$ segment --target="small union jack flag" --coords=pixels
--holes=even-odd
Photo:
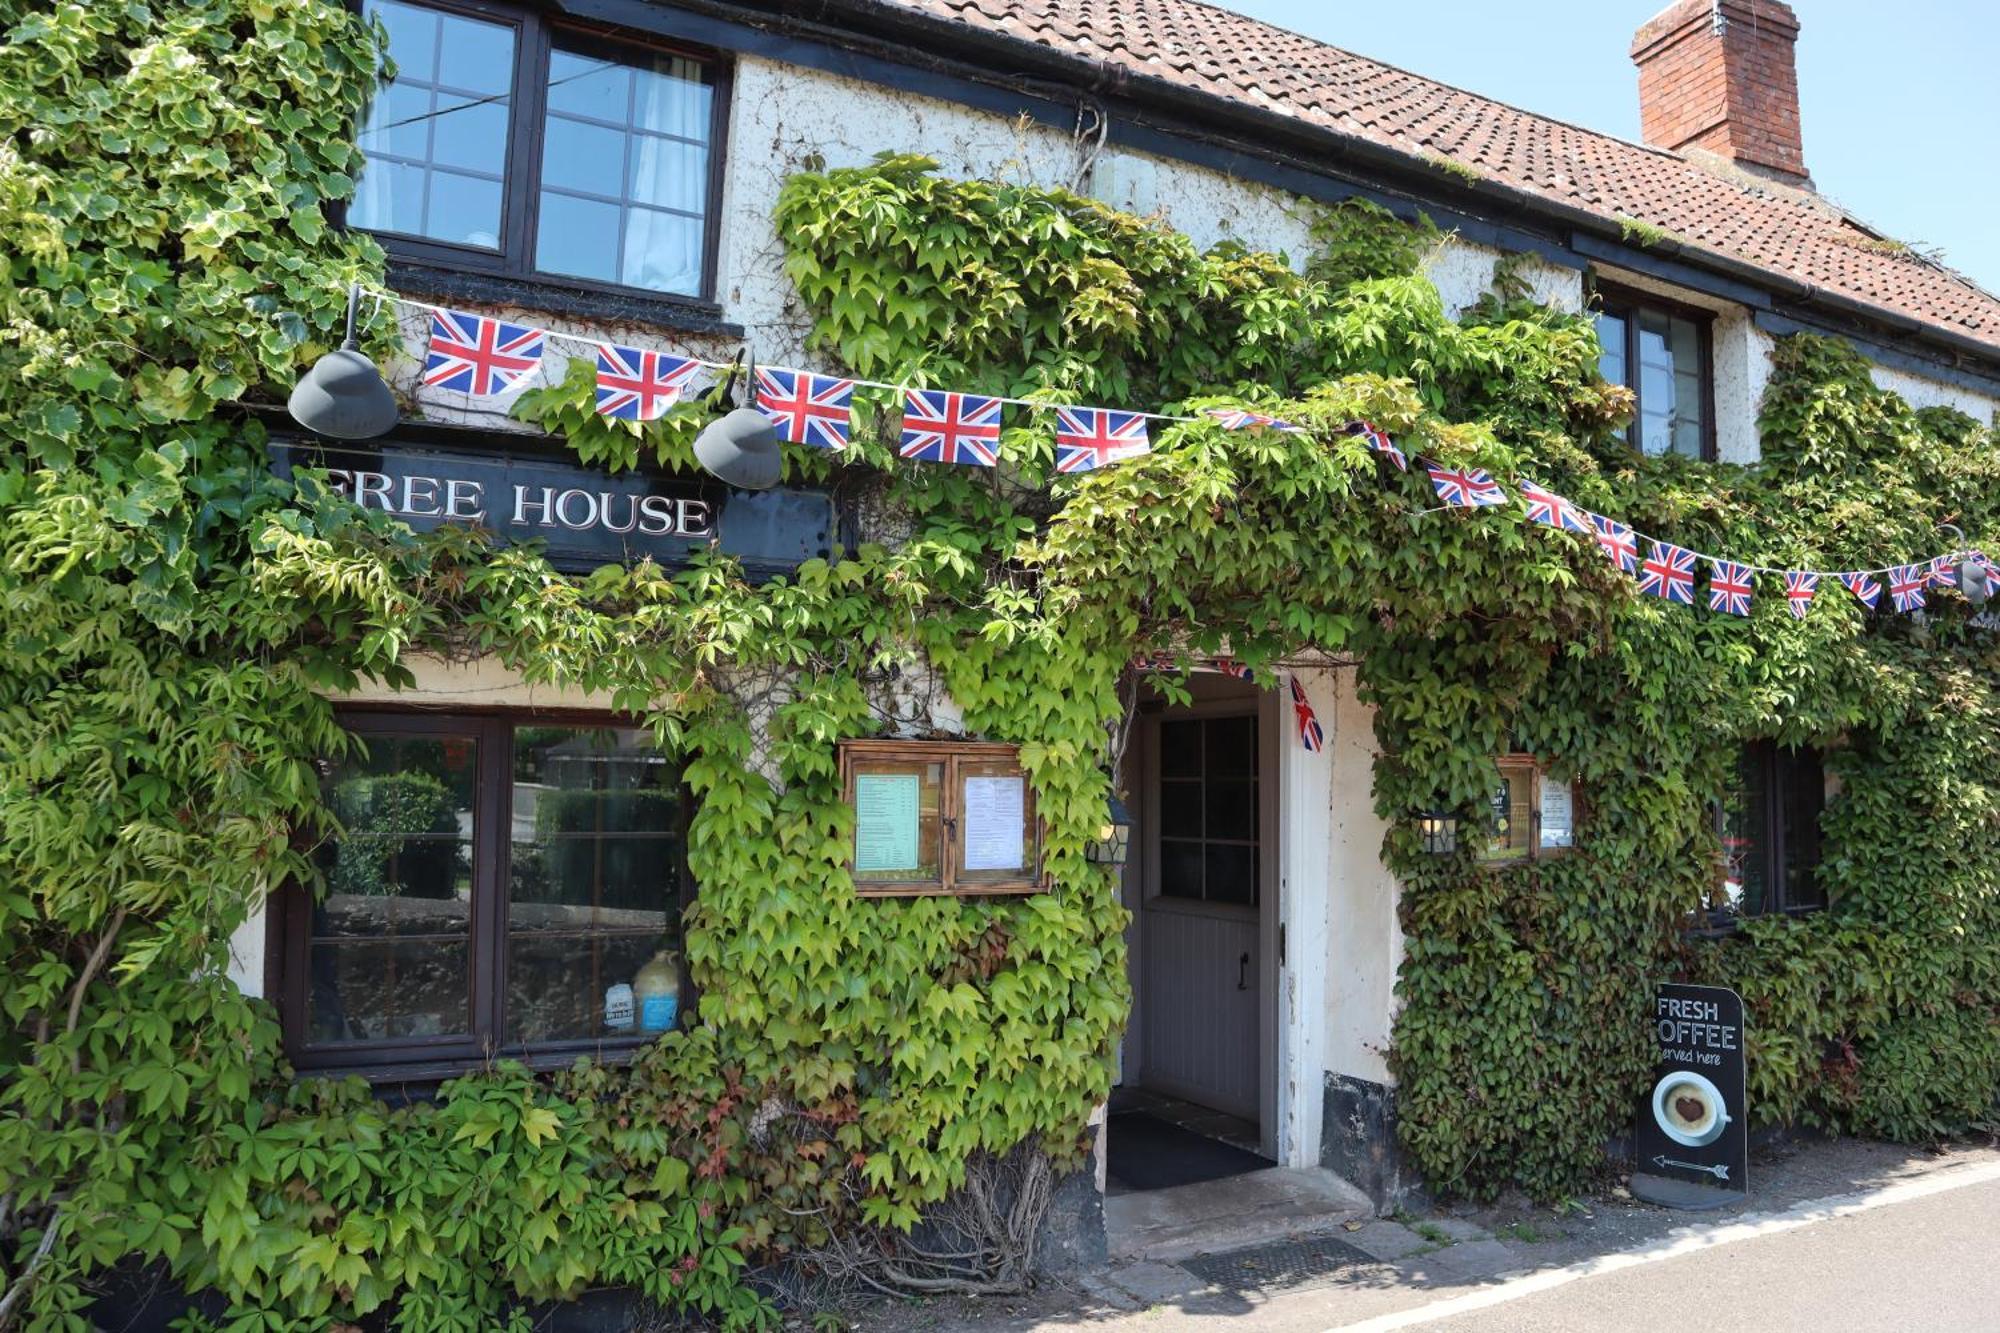
[[[598,414],[615,419],[641,422],[655,420],[677,401],[702,363],[694,359],[606,343],[599,346],[597,358],[596,407]]]
[[[1820,574],[1801,571],[1788,571],[1785,576],[1787,605],[1793,617],[1799,619],[1806,618],[1820,579]]]
[[[1448,468],[1430,464],[1427,469],[1436,493],[1446,506],[1478,508],[1505,503],[1505,493],[1485,470],[1474,468]]]
[[[903,458],[942,463],[992,467],[996,461],[1003,403],[1001,399],[953,392],[908,389],[899,455]]]
[[[1598,542],[1608,558],[1621,570],[1628,574],[1636,574],[1638,570],[1638,558],[1636,540],[1631,527],[1592,512],[1589,517],[1594,528]]]
[[[780,438],[790,443],[836,450],[846,448],[851,426],[851,403],[855,385],[852,380],[804,372],[757,368],[756,406],[777,427]]]
[[[1370,423],[1357,420],[1349,423],[1346,428],[1347,434],[1359,436],[1371,449],[1388,457],[1400,472],[1408,469],[1405,456],[1385,432]]]
[[[1150,449],[1145,415],[1095,408],[1059,407],[1057,411],[1056,464],[1058,472],[1068,474],[1094,470],[1113,462],[1147,453]]]
[[[1682,605],[1692,605],[1695,553],[1672,544],[1651,540],[1649,555],[1640,568],[1639,588],[1642,593],[1648,593]]]
[[[421,383],[474,396],[492,396],[510,391],[541,365],[546,331],[493,318],[453,311],[433,310],[431,334]]]
[[[1868,609],[1872,611],[1876,608],[1882,591],[1882,584],[1871,575],[1863,572],[1847,572],[1838,576],[1843,585]]]
[[[1291,676],[1289,680],[1291,698],[1302,744],[1309,753],[1318,753],[1323,749],[1325,741],[1324,732],[1305,693],[1296,676]]]
[[[1753,590],[1753,572],[1748,565],[1710,558],[1708,562],[1710,570],[1709,582],[1710,610],[1738,616],[1749,616]]]
[[[1254,673],[1248,667],[1232,657],[1221,657],[1213,660],[1212,665],[1216,671],[1245,681],[1254,681]]]
[[[1135,657],[1131,665],[1134,670],[1143,673],[1155,673],[1180,672],[1180,666],[1171,654],[1152,654]]]
[[[1936,557],[1929,562],[1928,573],[1930,581],[1944,587],[1958,588],[1958,563],[1961,553],[1954,553],[1950,555]]]
[[[1287,432],[1303,432],[1305,427],[1265,414],[1241,408],[1210,408],[1205,410],[1205,414],[1214,419],[1226,428],[1234,430],[1247,429],[1271,429]]]
[[[1889,589],[1893,605],[1897,611],[1908,612],[1922,609],[1925,604],[1925,587],[1929,577],[1929,566],[1924,564],[1894,566],[1889,572]]]
[[[1527,515],[1530,521],[1566,531],[1588,534],[1593,533],[1593,527],[1581,509],[1565,498],[1530,481],[1519,480],[1518,484],[1527,506]]]

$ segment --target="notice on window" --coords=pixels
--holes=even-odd
[[[964,785],[964,829],[963,868],[968,871],[1018,870],[1025,867],[1025,777],[1017,776],[967,776]]]
[[[1541,785],[1540,802],[1540,846],[1546,849],[1572,846],[1574,836],[1573,793],[1570,784],[1545,779]]]
[[[920,777],[914,774],[855,774],[856,821],[854,864],[855,872],[907,872],[918,868]]]

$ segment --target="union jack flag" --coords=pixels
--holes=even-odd
[[[653,351],[608,344],[599,345],[597,358],[596,409],[600,415],[616,419],[642,422],[657,419],[680,398],[686,386],[700,367],[700,361]]]
[[[1806,618],[1820,578],[1820,574],[1801,571],[1790,571],[1785,574],[1787,606],[1793,617],[1799,619]]]
[[[1682,605],[1692,605],[1695,553],[1684,548],[1654,540],[1650,540],[1651,552],[1640,568],[1639,588],[1642,593],[1648,593]]]
[[[1589,534],[1594,531],[1583,511],[1565,498],[1530,481],[1519,480],[1518,484],[1527,506],[1527,517],[1533,522],[1571,532]]]
[[[1399,471],[1408,470],[1405,456],[1384,431],[1369,423],[1358,420],[1348,423],[1346,433],[1361,437],[1370,449],[1383,454],[1391,460]]]
[[[1740,616],[1749,616],[1753,591],[1753,573],[1749,565],[1709,558],[1709,572],[1710,610]]]
[[[475,396],[492,396],[512,390],[541,365],[546,331],[484,316],[445,310],[434,310],[422,384]]]
[[[1598,542],[1608,558],[1621,570],[1628,574],[1636,574],[1638,570],[1636,539],[1630,527],[1599,514],[1591,513],[1589,517],[1594,528]]]
[[[756,406],[777,427],[780,437],[790,443],[836,450],[846,448],[851,426],[851,403],[855,385],[852,380],[803,372],[757,368]]]
[[[1150,449],[1145,415],[1097,408],[1058,407],[1057,412],[1057,471],[1066,474],[1094,470],[1113,462],[1147,453]]]
[[[1895,610],[1905,612],[1920,610],[1925,606],[1925,588],[1929,575],[1929,565],[1918,564],[1893,567],[1889,572],[1889,590]]]
[[[1232,657],[1221,657],[1213,660],[1212,665],[1216,671],[1246,681],[1254,681],[1254,674],[1251,669]]]
[[[1957,564],[1961,553],[1954,553],[1950,555],[1936,557],[1929,562],[1928,571],[1930,581],[1944,587],[1956,588],[1959,584]]]
[[[1323,749],[1325,741],[1324,732],[1305,693],[1296,676],[1291,676],[1289,680],[1291,698],[1302,744],[1309,753],[1318,753]]]
[[[990,467],[995,466],[1003,405],[1001,399],[944,391],[907,389],[900,453],[904,458],[943,463]]]
[[[1286,432],[1303,432],[1305,428],[1272,416],[1246,409],[1232,408],[1208,408],[1204,413],[1229,429],[1273,429]]]
[[[1505,494],[1485,470],[1474,468],[1449,468],[1428,464],[1427,469],[1436,492],[1445,505],[1459,507],[1481,507],[1505,503]]]
[[[1882,590],[1880,582],[1866,572],[1849,572],[1838,575],[1839,579],[1862,604],[1871,611],[1875,609],[1879,600]]]

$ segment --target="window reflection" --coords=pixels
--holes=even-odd
[[[515,39],[513,27],[391,0],[370,0],[364,12],[387,28],[395,76],[376,93],[356,142],[367,158],[348,217],[354,226],[493,250],[499,249]]]
[[[512,1042],[588,1039],[618,1029],[606,992],[617,985],[633,985],[641,967],[661,948],[677,948],[681,853],[678,775],[639,729],[523,726],[514,737],[507,942],[507,1037]]]
[[[1703,325],[1696,320],[1667,310],[1641,305],[1613,305],[1595,314],[1595,325],[1600,345],[1599,371],[1606,381],[1632,388],[1638,401],[1630,438],[1648,456],[1675,454],[1698,458],[1704,455],[1707,433],[1705,382],[1708,371],[1703,352]]]

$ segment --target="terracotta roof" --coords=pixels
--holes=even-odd
[[[1420,159],[1448,159],[1504,185],[1613,220],[1664,229],[1678,240],[2000,349],[2000,301],[1957,274],[1894,246],[1816,196],[1673,153],[1539,116],[1196,0],[889,0],[895,7],[970,24],[1070,55],[1373,142]]]

